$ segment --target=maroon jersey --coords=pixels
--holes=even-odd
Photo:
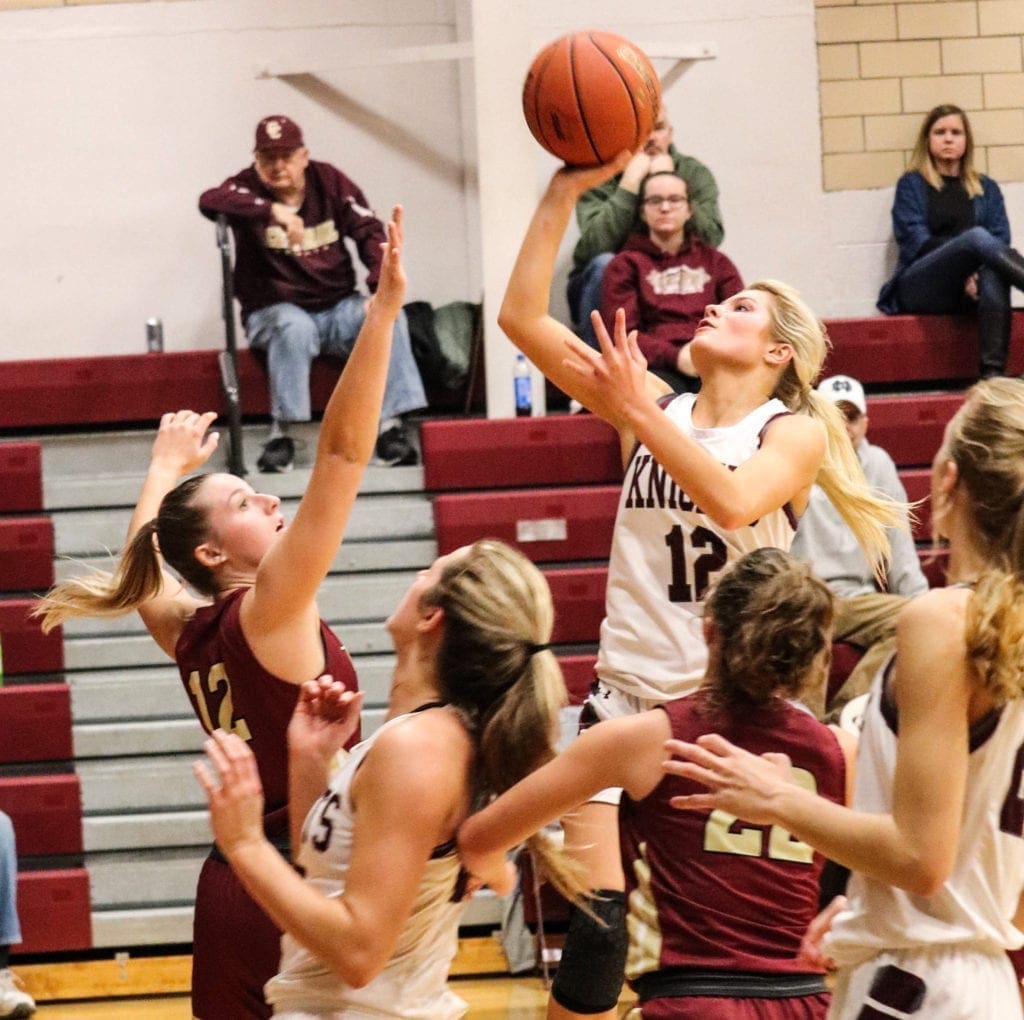
[[[387,241],[384,225],[372,212],[362,191],[354,182],[330,164],[311,160],[306,168],[304,199],[296,213],[305,221],[305,236],[296,252],[283,227],[271,221],[271,207],[276,199],[251,166],[202,194],[199,201],[201,213],[212,219],[225,213],[234,232],[236,252],[234,275],[235,294],[241,305],[243,320],[253,311],[278,302],[289,302],[309,312],[326,310],[356,291],[356,273],[344,239],[351,238],[367,271],[367,289],[375,293],[382,259],[380,245]]]
[[[719,809],[709,813],[671,808],[669,801],[672,796],[704,792],[695,782],[667,775],[648,797],[636,802],[623,795],[620,807],[620,842],[625,867],[630,945],[626,976],[637,982],[642,996],[643,976],[669,968],[784,975],[807,974],[795,959],[806,928],[817,912],[822,856],[778,826],[750,825]],[[706,690],[661,706],[669,717],[673,738],[693,743],[702,734],[716,732],[753,753],[782,752],[791,756],[797,781],[838,804],[845,799],[845,759],[835,735],[805,711],[779,699],[734,721],[709,707]]]
[[[298,697],[298,686],[272,675],[259,663],[248,644],[241,628],[240,608],[245,589],[238,589],[195,613],[180,635],[174,652],[179,671],[197,717],[207,733],[219,727],[246,740],[255,756],[264,791],[266,827],[269,836],[287,833],[287,762],[286,731]],[[325,658],[324,670],[352,690],[358,690],[356,673],[347,652],[331,629],[322,620],[320,626]]]

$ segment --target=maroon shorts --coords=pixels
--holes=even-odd
[[[825,1020],[831,998],[827,993],[780,999],[746,998],[692,997],[655,999],[644,1003],[640,1009],[643,1020],[731,1020]]]
[[[271,1017],[271,1011],[264,998],[263,986],[279,969],[281,932],[251,898],[226,863],[209,858],[203,864],[197,888],[193,936],[192,1013],[200,1020],[248,1020]]]

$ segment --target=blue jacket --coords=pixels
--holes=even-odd
[[[884,314],[898,314],[903,310],[898,306],[897,283],[903,271],[923,254],[923,249],[931,237],[928,225],[928,183],[920,173],[913,171],[903,175],[897,183],[892,211],[893,230],[899,249],[899,257],[895,271],[880,291],[877,306]],[[972,199],[975,225],[985,227],[992,235],[1006,244],[1010,245],[1010,228],[1001,191],[997,183],[987,176],[981,175],[982,193]]]

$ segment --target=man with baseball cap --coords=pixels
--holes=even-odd
[[[886,591],[879,591],[874,574],[850,529],[821,488],[815,484],[793,541],[792,553],[810,564],[837,596],[834,637],[864,649],[864,656],[828,706],[827,717],[834,720],[849,700],[867,691],[878,668],[894,648],[896,614],[908,599],[924,592],[928,587],[908,528],[893,528],[889,531],[892,553],[886,576]],[[839,375],[822,380],[817,390],[838,405],[869,485],[897,502],[906,503],[906,493],[891,457],[885,450],[866,441],[869,418],[862,384],[851,376]]]
[[[376,289],[386,231],[356,184],[330,164],[311,160],[299,125],[284,115],[264,117],[256,126],[253,164],[200,196],[199,210],[211,220],[226,214],[236,243],[235,287],[249,346],[267,352],[273,422],[271,435],[257,464],[261,472],[283,472],[292,468],[296,444],[288,434],[288,423],[311,420],[309,377],[312,360],[318,354],[348,357],[364,320],[367,298],[357,290],[355,269],[344,240],[351,239],[367,272],[366,283],[371,295]],[[427,406],[423,386],[411,349],[405,313],[396,321],[377,446],[377,459],[389,464],[415,464],[419,458],[402,415]]]

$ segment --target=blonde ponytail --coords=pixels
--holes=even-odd
[[[158,594],[162,586],[161,564],[154,543],[156,524],[155,518],[140,528],[113,572],[97,570],[78,578],[73,578],[55,585],[33,609],[32,616],[41,618],[41,628],[45,634],[71,617],[117,617],[127,614]]]
[[[781,374],[773,394],[793,412],[807,415],[821,422],[826,432],[826,450],[816,480],[851,529],[876,575],[883,583],[891,550],[886,528],[896,526],[906,527],[909,506],[876,494],[868,485],[858,458],[846,433],[841,415],[835,405],[816,392],[814,386],[831,345],[824,325],[792,287],[779,281],[766,280],[753,283],[749,289],[771,294],[771,332],[774,340],[789,345],[794,355]]]

